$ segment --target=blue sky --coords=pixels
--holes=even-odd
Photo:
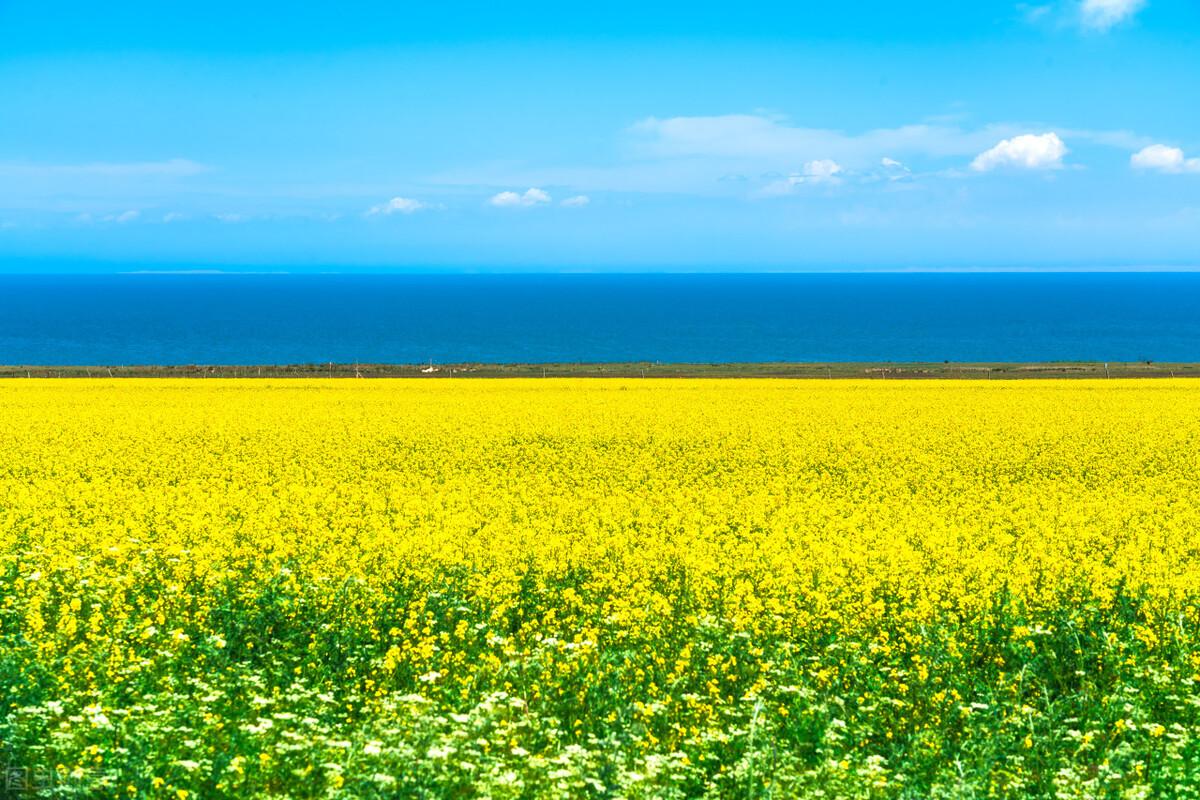
[[[105,271],[135,269],[434,270],[816,270],[1022,268],[1172,268],[1200,266],[1200,5],[1191,0],[1093,0],[811,3],[567,3],[227,2],[176,4],[131,0],[117,4],[0,0],[0,269],[7,271]]]

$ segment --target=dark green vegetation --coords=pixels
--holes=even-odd
[[[957,362],[793,363],[744,363],[670,364],[653,362],[598,363],[495,364],[471,363],[445,364],[341,364],[335,363],[247,366],[218,365],[34,366],[0,366],[0,378],[71,377],[304,378],[327,377],[351,378],[416,377],[440,378],[461,377],[503,378],[510,377],[557,377],[836,378],[925,378],[954,379],[1200,377],[1200,362],[1188,363],[1136,362],[961,363]]]

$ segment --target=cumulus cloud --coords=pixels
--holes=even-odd
[[[1085,27],[1101,31],[1106,31],[1118,24],[1133,17],[1145,4],[1145,0],[1083,0],[1080,6],[1081,19]]]
[[[818,160],[804,164],[804,177],[814,184],[821,184],[821,182],[835,180],[835,176],[841,172],[841,164],[829,158],[818,158]]]
[[[577,195],[563,200],[560,205],[567,207],[582,207],[587,206],[590,202],[590,198],[586,195]]]
[[[1200,158],[1195,157],[1187,158],[1181,149],[1160,144],[1154,144],[1145,147],[1131,156],[1130,162],[1132,167],[1143,170],[1150,170],[1167,173],[1200,173]]]
[[[367,212],[368,216],[389,215],[398,213],[407,215],[423,210],[431,208],[431,206],[419,200],[397,196],[386,202],[372,207]]]
[[[494,206],[501,207],[532,206],[548,203],[553,199],[548,193],[538,188],[529,188],[522,195],[512,191],[503,191],[490,198],[489,203]]]
[[[1046,121],[1032,120],[967,126],[955,117],[930,118],[923,123],[850,132],[798,126],[779,116],[764,114],[734,114],[714,116],[645,118],[622,130],[620,157],[615,162],[548,166],[517,166],[493,163],[471,165],[428,177],[432,183],[470,188],[480,186],[571,186],[585,192],[661,192],[721,195],[754,190],[737,186],[770,172],[770,179],[784,178],[800,164],[822,159],[832,160],[846,171],[839,177],[845,182],[883,182],[895,172],[907,182],[914,178],[961,177],[972,158],[999,142],[1036,130],[1053,130],[1064,140],[1120,149],[1121,157],[1154,141],[1130,131],[1070,129]],[[499,205],[521,206],[518,191],[500,195]],[[883,156],[902,163],[911,170],[909,174],[897,167],[880,167]]]
[[[1068,152],[1066,146],[1056,133],[1050,132],[1043,134],[1025,134],[1002,140],[998,144],[979,154],[971,163],[971,168],[976,171],[983,172],[1005,167],[1025,169],[1054,169],[1062,166],[1062,158]]]
[[[831,159],[817,159],[806,163],[801,171],[793,173],[773,181],[762,188],[758,193],[762,196],[776,196],[790,193],[797,186],[803,184],[835,184],[840,182],[840,175],[844,171],[841,165]]]
[[[503,191],[491,197],[489,203],[494,206],[501,207],[508,207],[521,205],[522,199],[518,193],[510,191]]]

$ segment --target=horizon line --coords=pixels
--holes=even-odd
[[[805,268],[799,269],[674,269],[670,268],[514,269],[444,268],[430,267],[348,267],[344,269],[273,269],[248,266],[244,268],[206,268],[107,270],[40,270],[0,271],[0,277],[159,276],[289,276],[293,277],[346,276],[479,277],[631,276],[691,276],[886,275],[1065,274],[1200,274],[1200,265],[1108,266],[1071,267],[1067,266],[1032,267],[938,267],[838,269]]]

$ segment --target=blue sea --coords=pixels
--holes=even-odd
[[[326,362],[545,362],[1000,361],[1109,360],[1200,361],[1200,274],[1178,273],[581,275],[296,275],[164,274],[0,276],[0,364],[57,365],[180,364],[276,364]]]

